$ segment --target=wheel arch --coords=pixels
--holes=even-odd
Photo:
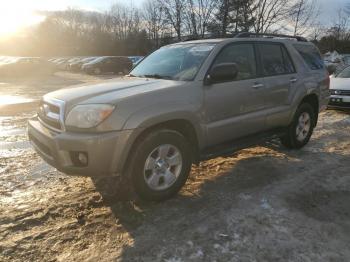
[[[192,122],[187,119],[181,118],[174,119],[168,120],[163,122],[155,123],[144,128],[142,130],[135,138],[132,143],[128,152],[122,169],[125,174],[127,173],[128,166],[134,153],[137,149],[137,145],[139,144],[142,139],[155,130],[159,130],[163,129],[172,130],[178,132],[183,135],[190,144],[191,148],[193,149],[192,152],[194,163],[199,163],[200,142],[198,134]]]
[[[317,94],[313,92],[314,93],[305,94],[305,95],[300,97],[294,104],[293,110],[291,112],[289,116],[288,126],[293,121],[295,114],[297,111],[300,105],[304,103],[307,103],[311,105],[315,113],[315,120],[314,127],[316,127],[318,121],[319,105],[319,98]]]
[[[309,94],[304,97],[299,104],[300,105],[304,103],[306,103],[310,104],[313,108],[315,115],[315,121],[314,125],[315,127],[317,126],[319,110],[319,101],[318,96],[314,93],[310,94]]]

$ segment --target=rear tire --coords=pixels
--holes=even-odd
[[[185,183],[191,170],[192,160],[191,148],[185,137],[181,134],[172,130],[161,129],[153,131],[143,138],[137,145],[133,153],[134,155],[130,163],[131,179],[136,193],[140,198],[148,200],[159,201],[165,200],[177,194]]]
[[[309,141],[312,135],[314,127],[315,127],[316,119],[315,113],[313,107],[308,103],[302,103],[298,108],[294,116],[293,121],[288,128],[287,132],[285,136],[281,137],[281,143],[286,147],[290,149],[299,149],[305,146]]]

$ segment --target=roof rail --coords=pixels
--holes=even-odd
[[[282,34],[263,33],[258,33],[244,32],[240,32],[238,33],[234,33],[233,36],[235,38],[243,38],[256,37],[275,38],[284,38],[295,39],[300,42],[307,42],[309,41],[305,38],[300,36],[294,36]]]

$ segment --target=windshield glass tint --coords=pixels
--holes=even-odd
[[[182,44],[178,45],[174,45],[162,48],[156,51],[142,61],[129,75],[140,77],[147,77],[160,78],[184,81],[188,81],[193,80],[205,59],[207,58],[214,46],[214,44]]]
[[[336,78],[350,78],[350,67],[347,67],[341,71],[337,76],[336,74]]]

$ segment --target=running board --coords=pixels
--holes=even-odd
[[[257,145],[270,140],[278,138],[286,134],[286,129],[279,129],[270,131],[258,134],[251,135],[235,140],[231,141],[204,149],[201,153],[199,159],[201,161],[209,160],[210,159],[221,156],[228,156],[240,150]]]

